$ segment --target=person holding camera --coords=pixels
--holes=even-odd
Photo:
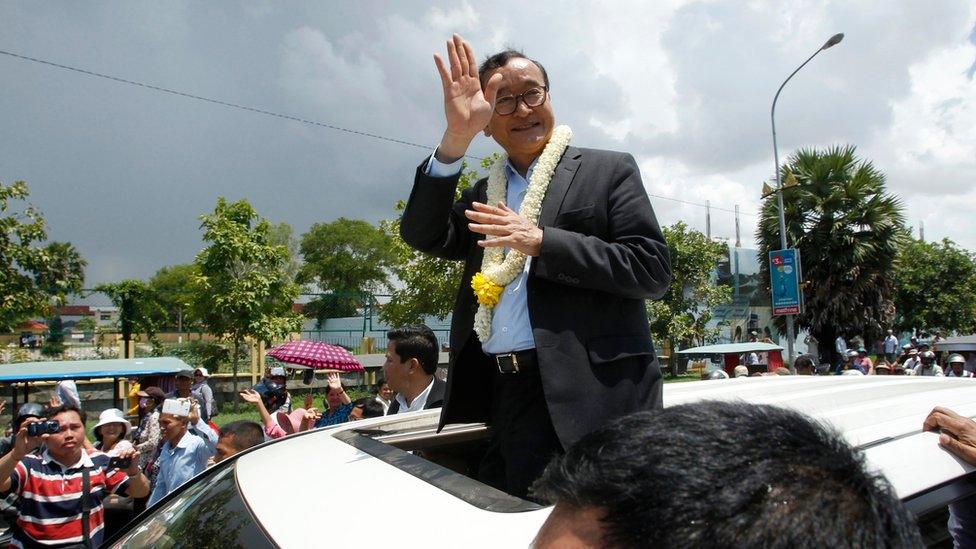
[[[103,498],[111,494],[141,497],[149,493],[149,483],[138,467],[138,453],[131,449],[123,451],[115,459],[102,452],[87,453],[84,449],[86,415],[77,407],[68,403],[47,410],[44,418],[27,418],[16,435],[14,449],[0,459],[0,497],[11,499],[17,513],[11,546],[27,547],[76,544],[96,547],[101,544],[104,534]],[[44,441],[47,448],[41,455],[32,455],[31,451]]]

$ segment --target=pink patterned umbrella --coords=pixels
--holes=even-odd
[[[304,341],[290,342],[274,347],[266,355],[283,362],[296,364],[310,367],[314,369],[322,369],[337,370],[345,372],[364,372],[364,366],[347,350],[342,347],[321,342],[319,341]]]

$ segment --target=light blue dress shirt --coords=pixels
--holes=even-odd
[[[212,429],[201,421],[192,426],[196,433],[187,430],[174,449],[168,441],[164,443],[157,462],[158,472],[157,478],[147,505],[151,506],[184,483],[206,469],[209,458],[215,454],[216,436]]]
[[[495,307],[492,322],[491,337],[481,345],[484,351],[491,354],[500,354],[536,348],[527,307],[526,284],[532,258],[530,256],[525,263],[523,271],[505,287],[499,302]],[[527,191],[528,183],[536,164],[535,160],[527,170],[527,177],[523,178],[509,162],[505,168],[507,179],[507,190],[506,203],[510,209],[518,211]],[[455,175],[461,171],[462,159],[450,164],[442,164],[432,154],[427,166],[427,174],[433,177],[447,177]]]

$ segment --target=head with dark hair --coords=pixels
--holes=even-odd
[[[62,404],[54,407],[49,406],[45,410],[45,417],[49,419],[53,419],[58,415],[63,413],[72,411],[77,413],[82,423],[87,423],[87,414],[77,406],[70,404]]]
[[[260,424],[253,421],[243,420],[237,420],[229,423],[221,427],[220,434],[216,448],[215,462],[220,462],[242,451],[264,442],[264,431]]]
[[[392,350],[403,364],[415,358],[423,371],[429,376],[435,375],[438,363],[439,351],[437,338],[433,331],[425,325],[412,325],[389,330],[387,334],[390,346],[388,350]],[[390,379],[390,374],[384,371],[385,378]]]
[[[86,436],[85,432],[86,414],[77,406],[73,404],[62,404],[55,407],[48,407],[45,411],[45,419],[56,421],[60,424],[59,432],[46,435],[44,441],[51,456],[62,463],[75,463],[80,458]]]
[[[515,59],[525,59],[531,62],[537,67],[541,74],[543,79],[543,83],[547,89],[551,86],[548,77],[547,72],[541,63],[534,59],[530,58],[520,51],[513,49],[508,49],[494,54],[486,58],[479,67],[478,72],[482,89],[484,89],[487,83],[488,77],[492,71],[499,69],[507,65],[510,60]]]
[[[662,411],[637,413],[582,438],[548,466],[533,488],[535,496],[557,504],[537,536],[535,547],[554,547],[572,537],[606,547],[919,547],[922,542],[912,516],[900,502],[883,476],[867,472],[863,458],[839,437],[800,413],[772,406],[733,402],[701,402],[670,407]]]
[[[798,375],[814,375],[816,370],[816,362],[814,357],[808,354],[804,354],[797,357],[794,362],[794,367]]]

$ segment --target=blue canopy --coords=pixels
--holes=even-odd
[[[678,351],[676,354],[683,355],[702,355],[725,354],[742,354],[748,352],[757,352],[782,351],[783,348],[774,344],[758,342],[745,342],[739,343],[710,345],[690,348]]]
[[[193,369],[180,359],[173,357],[154,357],[149,358],[59,361],[28,362],[0,365],[0,382],[50,381],[68,379],[117,378],[165,374],[174,374],[182,370]]]

